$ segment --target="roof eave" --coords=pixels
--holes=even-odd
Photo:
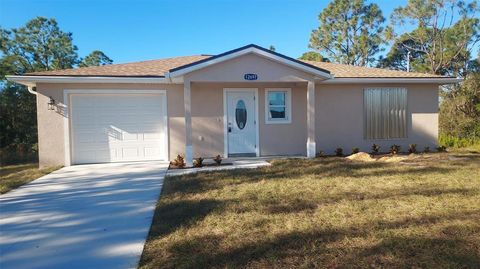
[[[368,83],[375,84],[388,83],[411,84],[436,84],[440,85],[455,84],[460,82],[464,79],[459,78],[447,77],[438,77],[424,78],[420,77],[416,78],[372,78],[357,77],[355,78],[351,77],[347,78],[338,77],[336,78],[318,82],[324,84],[345,84],[360,83],[364,84]]]
[[[116,76],[52,76],[30,75],[10,75],[6,76],[7,80],[11,81],[27,86],[35,87],[37,83],[147,83],[145,84],[154,83],[169,83],[164,77],[134,77],[124,76],[120,77]]]

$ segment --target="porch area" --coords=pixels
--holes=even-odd
[[[209,158],[220,155],[224,158],[242,157],[297,156],[315,157],[316,153],[315,132],[315,81],[262,82],[222,82],[184,81],[183,90],[184,102],[185,138],[185,159],[187,166],[192,166],[194,158]]]

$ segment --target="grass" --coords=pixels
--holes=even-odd
[[[255,170],[243,170],[203,173],[192,175],[166,178],[150,232],[140,263],[139,268],[363,268],[367,267],[398,268],[479,268],[480,261],[480,152],[465,152],[420,154],[402,163],[365,163],[348,161],[343,158],[331,157],[312,160],[296,159],[274,161],[272,166]]]
[[[0,167],[0,194],[2,194],[19,187],[36,179],[42,176],[50,173],[60,168],[61,167],[51,167],[40,169],[38,167],[38,163],[28,163],[30,164],[9,165]]]

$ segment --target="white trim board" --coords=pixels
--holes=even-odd
[[[228,111],[227,102],[227,92],[244,91],[250,91],[254,92],[255,98],[255,103],[254,101],[255,109],[256,132],[256,156],[260,158],[260,154],[259,123],[260,125],[259,118],[259,113],[258,88],[223,88],[223,108],[224,112],[223,116],[224,130],[223,128],[224,138],[224,158],[228,158],[228,130],[227,115]]]
[[[164,94],[165,96],[163,109],[164,115],[164,122],[166,130],[164,134],[166,136],[164,140],[166,152],[164,157],[167,162],[169,159],[169,139],[168,116],[168,108],[167,110],[168,100],[167,91],[158,89],[159,90],[129,89],[64,89],[63,93],[64,121],[64,166],[72,166],[72,159],[71,136],[71,123],[70,125],[71,106],[70,106],[72,94],[85,94],[89,95],[94,94]]]
[[[315,82],[321,84],[350,84],[385,83],[412,84],[412,83],[421,84],[438,84],[440,85],[457,83],[463,80],[460,78],[445,78],[439,77],[441,78],[335,78],[327,80]]]
[[[23,85],[30,86],[36,86],[37,83],[140,83],[144,84],[159,83],[171,83],[163,77],[100,77],[90,76],[86,77],[68,76],[33,76],[13,75],[10,76],[5,76],[9,80]]]

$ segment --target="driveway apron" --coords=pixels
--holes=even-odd
[[[46,268],[135,268],[139,260],[152,220],[156,203],[159,197],[168,165],[161,162],[139,162],[135,163],[122,163],[83,165],[65,167],[8,193],[0,196],[0,269]]]

